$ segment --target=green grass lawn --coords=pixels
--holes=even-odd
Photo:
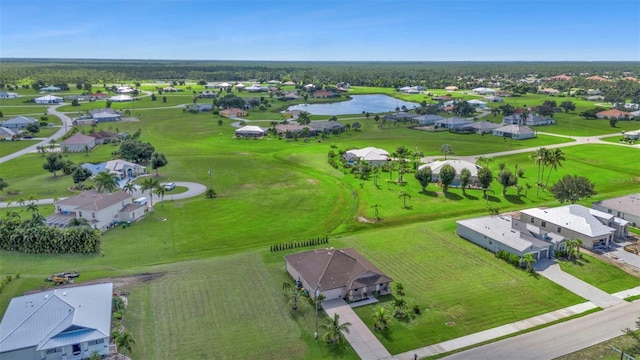
[[[33,145],[39,142],[39,140],[20,140],[18,141],[0,141],[0,157],[5,156]]]
[[[576,261],[560,261],[559,263],[562,270],[602,290],[608,293],[614,293],[620,291],[629,289],[640,286],[640,278],[628,274],[617,267],[585,254],[581,254],[582,258]]]
[[[392,354],[444,341],[576,304],[584,300],[542,277],[535,278],[495,258],[493,254],[455,235],[455,223],[452,218],[433,222],[415,224],[364,232],[342,239],[344,243],[355,248],[397,282],[402,282],[406,292],[405,298],[411,308],[418,304],[423,314],[408,322],[393,321],[389,331],[375,334]],[[356,308],[356,312],[369,327],[373,329],[373,305]],[[383,301],[383,305],[393,312],[391,301]]]

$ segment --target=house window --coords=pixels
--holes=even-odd
[[[92,218],[95,219],[96,218],[96,214],[94,213],[92,213]]]
[[[357,292],[358,292],[358,288],[357,288],[352,291]]]
[[[77,355],[80,354],[81,351],[80,344],[76,344],[72,345],[72,351],[73,355]]]
[[[532,224],[533,224],[535,220],[533,219],[535,218],[531,218],[530,221]]]
[[[611,214],[612,214],[612,210],[610,209],[608,209],[608,213]]]
[[[96,339],[98,340],[94,340],[88,341],[88,346],[93,346],[98,344],[102,344],[104,343],[104,339]]]
[[[546,227],[546,221],[542,221],[541,224],[542,227]]]
[[[56,348],[52,349],[49,349],[44,352],[48,355],[49,354],[53,354],[58,352],[62,352],[62,349],[60,348]]]
[[[83,217],[82,212],[79,212],[79,217],[82,218]]]
[[[557,233],[561,233],[561,227],[557,227]]]

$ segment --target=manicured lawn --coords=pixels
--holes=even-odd
[[[18,141],[0,141],[0,157],[5,156],[33,145],[39,142],[39,140],[20,140]]]
[[[620,352],[614,351],[612,347],[623,350],[628,354],[626,349],[634,344],[634,339],[630,336],[622,335],[609,340],[592,346],[573,353],[556,358],[555,360],[581,360],[588,359],[611,360],[619,360],[621,356]]]
[[[132,288],[129,298],[129,311],[125,323],[137,341],[134,347],[134,357],[142,359],[193,359],[197,358],[218,359],[234,358],[241,359],[358,359],[357,355],[348,345],[332,348],[313,338],[314,324],[314,308],[304,299],[300,299],[298,311],[292,311],[280,288],[283,280],[282,260],[278,263],[265,263],[256,252],[202,260],[154,268],[149,270],[166,272],[165,276],[155,281]],[[320,322],[326,317],[320,313]]]
[[[640,286],[640,278],[628,274],[617,267],[585,254],[582,254],[582,258],[576,261],[560,261],[559,263],[562,270],[602,290],[608,293],[614,293],[620,291],[629,289]]]
[[[542,277],[535,278],[495,258],[493,254],[455,235],[455,223],[453,219],[436,221],[364,232],[342,239],[344,243],[355,248],[397,282],[403,283],[406,293],[405,299],[411,308],[418,304],[423,314],[408,322],[393,321],[388,333],[376,333],[377,337],[393,354],[440,342],[576,304],[584,300]],[[373,329],[372,313],[375,305],[356,308],[356,312],[369,327]],[[393,312],[392,303],[386,299],[382,304]]]

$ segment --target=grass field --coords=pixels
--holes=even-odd
[[[39,142],[39,140],[21,140],[19,141],[0,141],[0,157],[8,155],[33,145]]]
[[[480,192],[451,189],[447,195],[431,183],[424,194],[411,173],[404,175],[407,185],[386,184],[389,173],[380,174],[380,186],[328,166],[327,154],[333,144],[339,149],[376,146],[392,152],[401,145],[429,156],[439,156],[441,144],[449,143],[459,157],[568,142],[573,140],[543,135],[528,141],[506,141],[495,136],[463,135],[412,130],[404,125],[380,128],[373,119],[355,117],[363,129],[306,142],[267,137],[259,141],[234,139],[229,118],[219,127],[217,115],[184,113],[180,108],[161,108],[191,102],[191,94],[167,95],[167,103],[146,97],[135,103],[114,104],[114,108],[130,109],[140,121],[100,124],[99,129],[132,133],[141,128],[141,140],[150,142],[168,157],[169,164],[160,170],[160,181],[191,181],[209,184],[208,168],[212,169],[217,199],[198,198],[158,203],[145,219],[125,229],[117,228],[105,233],[101,253],[89,256],[18,254],[0,251],[0,275],[21,272],[21,278],[11,282],[0,296],[0,310],[4,311],[11,297],[32,289],[48,287],[42,280],[52,273],[72,269],[82,272],[81,281],[149,272],[163,272],[161,279],[131,287],[130,308],[126,323],[135,334],[135,358],[294,358],[299,359],[358,358],[349,347],[332,350],[314,341],[312,309],[306,302],[295,315],[288,308],[279,288],[289,278],[283,270],[283,253],[267,253],[271,244],[329,235],[333,247],[352,246],[405,287],[410,305],[417,304],[424,310],[422,315],[407,323],[394,321],[390,331],[379,338],[392,354],[432,344],[575,304],[583,300],[543,278],[535,278],[495,259],[492,255],[455,235],[455,219],[486,214],[486,206]],[[550,185],[566,174],[585,174],[596,184],[597,195],[593,200],[622,195],[633,191],[635,184],[626,180],[640,177],[634,149],[608,145],[582,145],[563,148],[567,159],[549,178]],[[43,156],[30,154],[0,165],[0,174],[19,195],[0,195],[0,202],[34,194],[41,198],[70,196],[71,176],[54,176],[42,169]],[[496,181],[489,202],[503,212],[533,206],[554,206],[559,203],[546,191],[533,189],[518,196],[512,187],[504,197]],[[498,158],[489,166],[496,176],[501,162],[514,171],[516,165],[526,172],[519,183],[534,185],[537,167],[525,153]],[[602,282],[610,290],[636,283],[594,263],[573,269],[578,274],[592,268],[603,272],[587,281]],[[105,161],[114,157],[115,146],[103,144],[89,153],[65,154],[65,159],[77,163]],[[375,223],[359,222],[358,217],[373,218],[373,204],[379,204],[382,221]],[[585,134],[606,133],[611,129],[595,121]],[[254,112],[250,119],[267,120],[280,116],[273,112]],[[371,305],[357,310],[365,322],[372,326]],[[399,191],[411,194],[404,209]],[[85,111],[102,104],[93,103],[79,107]],[[0,154],[11,152],[0,142]],[[45,213],[54,207],[43,206]]]
[[[582,258],[576,261],[560,261],[559,263],[562,270],[602,290],[608,293],[612,293],[640,286],[640,278],[628,274],[617,267],[599,260],[586,254],[581,254]]]

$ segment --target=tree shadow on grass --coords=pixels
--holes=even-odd
[[[460,200],[464,198],[461,195],[449,192],[444,193],[445,197],[450,200]]]
[[[489,196],[486,197],[486,201],[489,202],[498,202],[498,203],[502,201],[497,197],[489,195]]]
[[[471,200],[477,200],[478,198],[478,197],[471,195],[467,193],[465,193],[464,196],[466,199]]]
[[[524,201],[519,197],[521,196],[513,195],[504,195],[504,198],[511,203],[516,204],[524,204]]]
[[[403,209],[408,210],[413,210],[413,206],[411,205],[406,205],[408,206],[403,206]]]
[[[421,194],[432,197],[438,197],[438,196],[437,192],[433,191],[424,190],[419,192]]]

